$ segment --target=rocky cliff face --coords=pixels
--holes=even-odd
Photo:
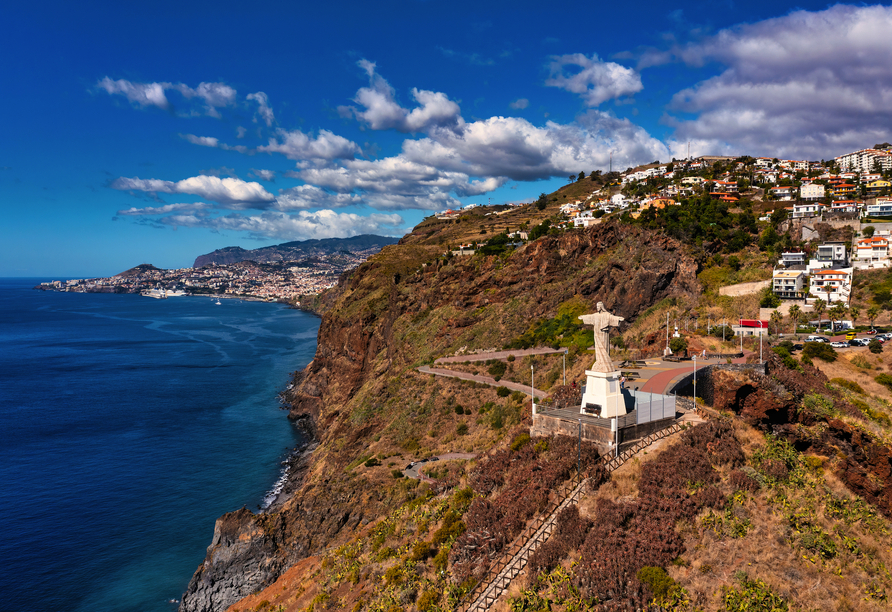
[[[555,315],[558,306],[571,299],[586,301],[592,308],[598,300],[630,323],[645,309],[665,297],[698,295],[697,265],[679,243],[659,234],[634,227],[607,224],[538,240],[506,256],[443,258],[443,239],[436,228],[424,224],[397,245],[388,247],[343,279],[337,288],[318,302],[326,309],[320,328],[316,356],[298,376],[289,395],[291,418],[312,419],[320,445],[300,490],[278,512],[257,516],[243,510],[221,518],[207,557],[194,576],[180,608],[182,612],[222,610],[245,593],[271,581],[297,561],[341,541],[386,510],[388,502],[382,490],[347,474],[345,463],[374,438],[396,434],[381,407],[392,401],[402,402],[413,394],[415,364],[465,348],[499,346],[523,333],[538,318]]]

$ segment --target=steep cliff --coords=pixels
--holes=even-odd
[[[445,246],[462,238],[453,224],[430,221],[367,261],[318,302],[324,311],[315,359],[298,375],[288,396],[291,418],[311,418],[320,444],[299,490],[278,512],[256,516],[244,511],[222,517],[206,560],[198,569],[181,604],[181,611],[220,611],[246,593],[268,583],[300,559],[346,540],[393,505],[401,490],[369,471],[358,473],[353,468],[362,457],[442,452],[457,444],[454,436],[445,436],[441,424],[448,419],[440,404],[474,393],[486,400],[485,391],[431,381],[414,370],[416,366],[455,352],[500,347],[527,331],[535,321],[555,316],[560,306],[572,300],[593,308],[598,300],[631,324],[642,311],[663,298],[698,295],[697,265],[679,243],[658,233],[624,225],[606,224],[544,237],[503,256],[444,257]],[[474,436],[482,451],[500,434],[485,429]]]

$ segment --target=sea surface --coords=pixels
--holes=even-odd
[[[245,506],[257,511],[282,474],[282,462],[302,439],[280,408],[277,394],[289,384],[289,374],[307,364],[315,353],[318,318],[277,304],[189,297],[159,300],[133,295],[57,293],[32,290],[41,279],[0,279],[0,610],[172,612],[211,541],[216,517]]]

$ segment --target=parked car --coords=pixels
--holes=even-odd
[[[807,337],[806,342],[828,342],[828,339],[822,336],[816,336],[812,335]]]
[[[836,341],[830,343],[830,347],[831,346],[835,348],[846,348],[849,346],[848,342]]]
[[[866,338],[856,338],[855,340],[851,341],[850,345],[852,342],[854,346],[868,346],[870,339]]]
[[[865,332],[863,332],[869,335],[873,335],[877,333],[875,329],[872,329]]]

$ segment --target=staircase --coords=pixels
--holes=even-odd
[[[554,530],[558,516],[563,509],[577,502],[589,479],[580,479],[578,475],[558,490],[558,502],[554,502],[517,537],[496,562],[491,565],[488,573],[464,599],[457,608],[457,612],[486,612],[509,587],[513,579],[523,571],[530,557],[551,535]],[[614,457],[603,456],[598,460],[608,473],[612,473],[640,451],[655,442],[679,431],[683,428],[683,424],[676,422],[671,426],[640,440]]]

